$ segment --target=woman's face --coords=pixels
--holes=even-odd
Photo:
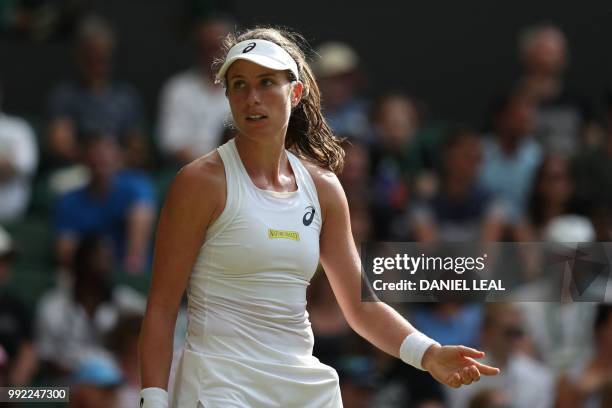
[[[236,127],[241,134],[252,136],[276,134],[280,132],[285,133],[288,125],[292,107],[296,106],[301,97],[302,85],[299,81],[290,82],[286,72],[267,68],[246,60],[236,60],[229,69],[226,77],[227,95]]]

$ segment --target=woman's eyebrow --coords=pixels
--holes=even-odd
[[[275,72],[266,72],[259,74],[255,77],[260,78],[269,76],[273,77],[275,76]],[[234,74],[227,78],[230,80],[238,78],[245,78],[245,76],[241,74]]]
[[[234,74],[232,75],[227,79],[231,80],[237,78],[244,78],[244,76],[240,74]]]

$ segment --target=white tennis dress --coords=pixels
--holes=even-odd
[[[245,170],[233,139],[217,149],[224,163],[227,185],[227,196],[225,208],[217,220],[210,225],[190,278],[188,288],[188,325],[185,349],[178,367],[172,407],[232,408],[237,407],[337,408],[342,406],[337,373],[334,369],[321,363],[312,354],[314,340],[306,308],[306,289],[318,263],[321,212],[313,179],[298,158],[287,150],[298,188],[293,192],[273,192],[256,187]]]

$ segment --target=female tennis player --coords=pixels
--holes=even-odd
[[[343,407],[336,371],[312,356],[313,336],[306,310],[305,291],[320,259],[336,297],[351,327],[377,347],[418,368],[428,370],[435,379],[453,388],[472,383],[484,375],[496,375],[500,370],[475,361],[485,353],[462,346],[441,346],[412,327],[401,315],[382,302],[361,302],[361,264],[351,233],[347,200],[335,173],[342,168],[343,153],[321,113],[319,90],[296,35],[272,28],[258,28],[227,38],[227,55],[217,66],[217,79],[224,83],[238,135],[213,152],[190,163],[179,172],[169,192],[157,229],[152,282],[139,346],[142,382],[142,407],[178,407]],[[166,392],[171,364],[173,330],[182,294],[188,288],[188,328],[185,348],[178,366],[172,402]]]

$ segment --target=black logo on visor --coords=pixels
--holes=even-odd
[[[256,43],[255,42],[251,42],[243,49],[242,53],[247,53],[254,49],[256,47]]]
[[[309,206],[305,208],[307,211],[305,215],[304,213],[303,219],[303,223],[305,226],[309,226],[312,222],[314,218],[315,212],[315,210],[313,206]]]

